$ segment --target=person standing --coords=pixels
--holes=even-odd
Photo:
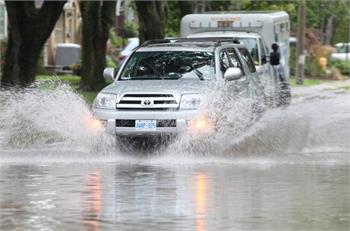
[[[281,53],[280,55],[279,47],[277,43],[273,43],[271,47],[273,51],[270,54],[270,63],[272,67],[274,77],[278,83],[279,89],[278,87],[278,92],[279,92],[277,105],[284,105],[289,104],[291,97],[289,86],[289,85],[286,80],[283,72],[283,68],[281,64],[280,63]]]

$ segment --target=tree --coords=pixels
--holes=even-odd
[[[336,39],[333,38],[340,38],[339,40],[344,42],[348,39],[347,30],[349,27],[349,15],[350,17],[349,7],[347,4],[346,0],[335,0],[330,4],[321,0],[315,0],[313,1],[308,1],[306,2],[308,18],[307,19],[307,24],[308,28],[314,28],[319,32],[322,43],[329,44]]]
[[[80,85],[81,89],[88,90],[99,90],[105,86],[105,81],[102,75],[106,62],[106,47],[108,39],[109,31],[113,23],[113,17],[115,9],[115,2],[111,1],[81,1],[80,5],[82,16],[82,76]]]
[[[139,34],[140,44],[147,40],[154,39],[160,39],[164,38],[167,13],[166,7],[166,3],[162,1],[157,1],[154,0],[150,1],[137,1],[135,2],[139,20]]]
[[[36,67],[40,54],[45,43],[53,30],[55,25],[61,14],[65,1],[45,1],[40,9],[36,9],[33,1],[5,1],[9,22],[9,34],[3,68],[3,74],[1,80],[1,86],[12,86],[16,85],[25,86],[35,81]]]

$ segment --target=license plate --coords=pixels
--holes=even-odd
[[[147,131],[152,130],[156,130],[156,120],[135,120],[135,126],[136,130],[143,130]]]

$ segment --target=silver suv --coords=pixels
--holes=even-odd
[[[245,93],[249,98],[263,94],[263,90],[258,78],[254,63],[245,47],[230,40],[211,38],[207,39],[193,39],[157,40],[149,41],[137,48],[133,52],[125,61],[117,73],[111,68],[106,68],[103,73],[105,78],[114,79],[113,83],[103,89],[95,99],[92,110],[95,117],[104,123],[108,132],[120,136],[131,136],[165,134],[177,134],[192,128],[193,123],[198,129],[205,127],[205,121],[196,120],[199,105],[208,85],[213,85],[224,82],[234,86],[235,94]]]

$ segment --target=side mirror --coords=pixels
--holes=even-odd
[[[240,68],[234,67],[230,67],[232,68],[228,68],[224,74],[224,79],[229,80],[236,80],[240,79],[243,75],[243,74]]]
[[[116,73],[114,68],[105,68],[103,72],[103,77],[107,80],[112,80],[112,82],[115,78],[115,75]]]

